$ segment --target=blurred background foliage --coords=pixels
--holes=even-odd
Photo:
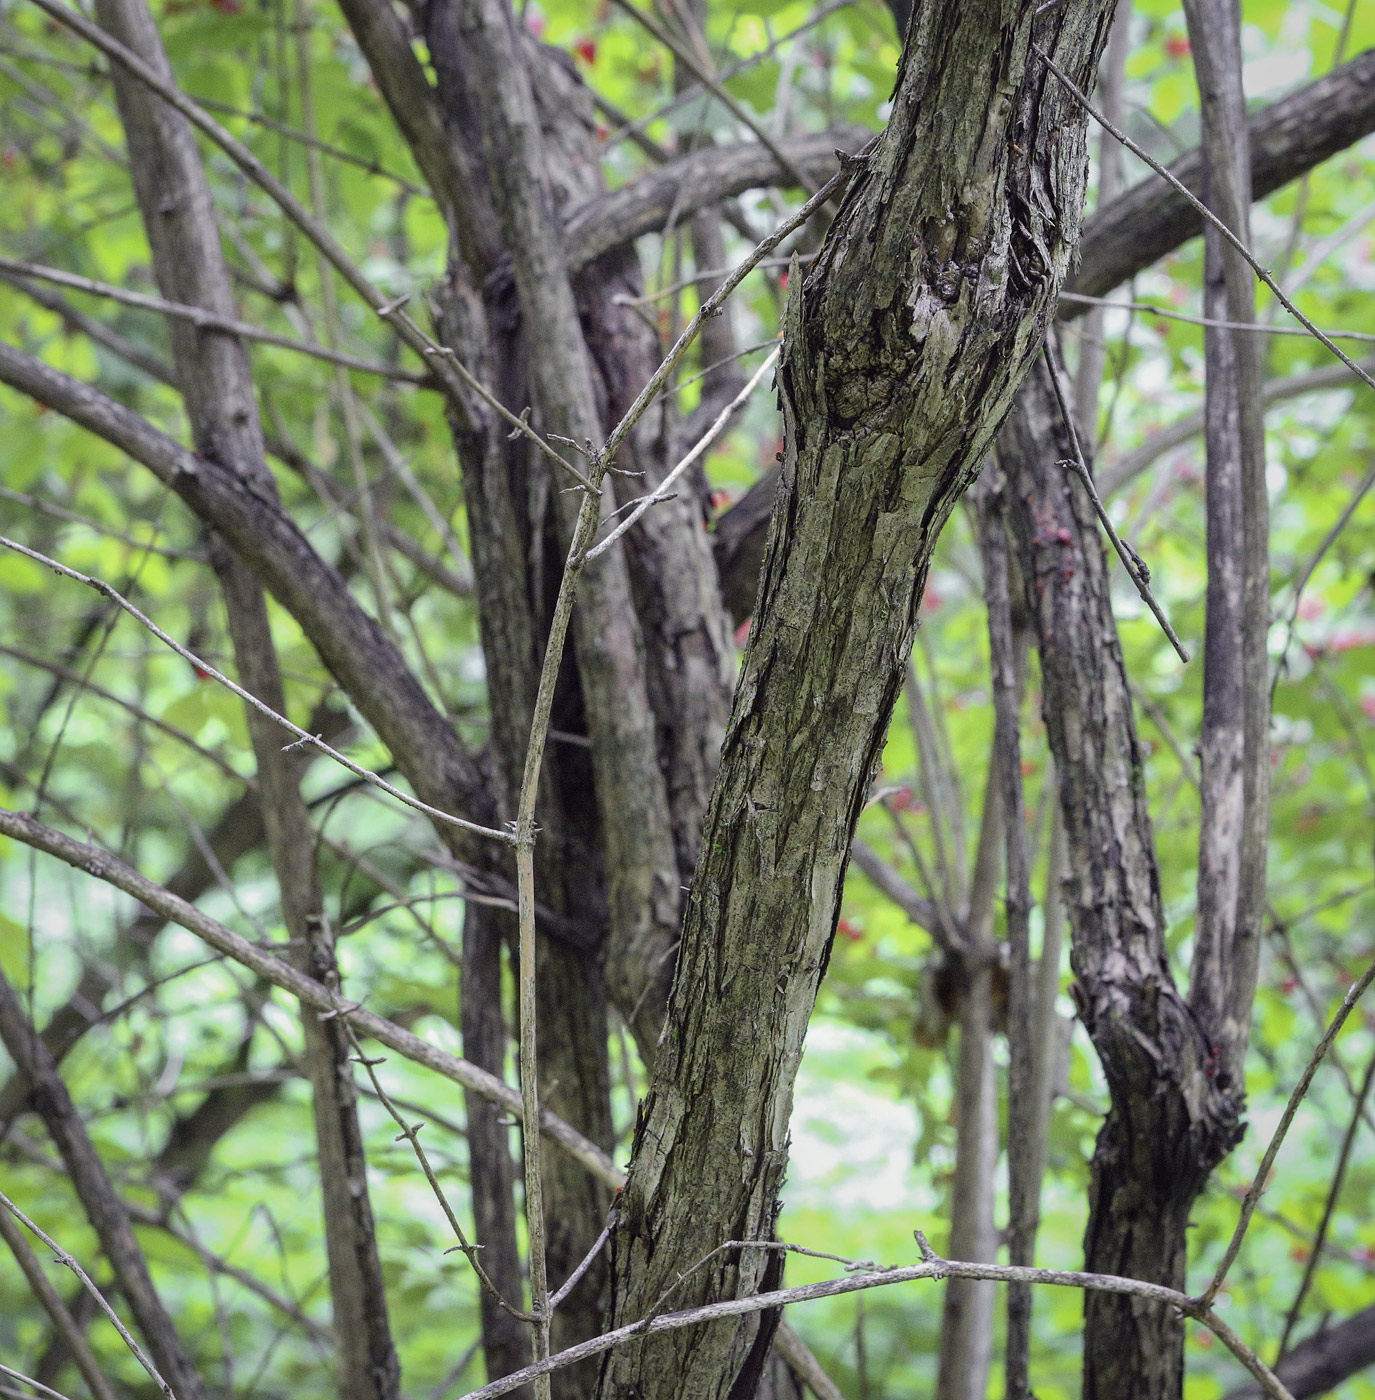
[[[291,1068],[301,1034],[293,1007],[173,928],[138,955],[117,940],[137,911],[103,885],[0,841],[0,967],[31,994],[40,1024],[95,964],[117,977],[116,1010],[83,1037],[63,1069],[114,1177],[146,1218],[141,1240],[211,1383],[244,1398],[325,1395],[332,1388],[318,1325],[328,1320],[306,1088]],[[1266,420],[1272,515],[1275,692],[1271,915],[1249,1065],[1249,1132],[1196,1209],[1192,1279],[1203,1279],[1232,1229],[1237,1201],[1324,1021],[1371,953],[1375,909],[1375,495],[1364,498],[1297,598],[1294,587],[1375,460],[1375,394],[1340,386],[1275,403]],[[240,703],[90,593],[10,553],[0,553],[0,800],[103,842],[156,880],[169,880],[243,791],[253,768]],[[855,869],[799,1084],[783,1230],[788,1239],[855,1257],[910,1263],[915,1227],[941,1242],[953,1155],[952,1052],[934,1003],[932,941]],[[438,395],[375,375],[352,375],[436,510],[426,510],[364,442],[379,512],[417,548],[370,570],[328,365],[268,344],[251,350],[284,498],[318,550],[347,568],[467,739],[480,743],[488,718],[467,566],[436,526],[436,512],[463,543],[461,486]],[[103,64],[21,0],[0,3],[0,253],[136,290],[155,292]],[[195,523],[143,470],[54,414],[0,391],[2,531],[112,584],[215,666],[229,665],[220,606]],[[347,990],[454,1051],[462,901],[424,820],[318,762],[308,780]],[[311,4],[309,79],[331,229],[381,288],[419,298],[443,270],[446,234],[339,15]],[[707,35],[733,94],[776,133],[883,122],[898,52],[891,16],[875,1],[753,0],[712,5]],[[476,1288],[410,1155],[376,1101],[363,1102],[380,1234],[407,1394],[441,1400],[478,1381]],[[178,79],[306,198],[303,97],[285,0],[169,0],[155,8]],[[1358,1085],[1375,1047],[1375,1008],[1358,1014],[1304,1106],[1225,1296],[1228,1317],[1267,1350],[1300,1284]],[[1375,280],[1375,141],[1367,140],[1256,207],[1257,252],[1325,329],[1368,330]],[[670,63],[639,27],[604,0],[527,0],[523,22],[566,55],[597,94],[608,181],[618,185],[647,169],[644,139],[672,152],[701,131],[735,137],[734,118],[700,97],[654,117],[672,98]],[[1186,967],[1194,909],[1201,660],[1182,668],[1120,572],[1117,613],[1138,704],[1172,945]],[[961,823],[972,849],[987,771],[992,720],[978,555],[968,517],[957,513],[939,545],[913,664],[958,782]],[[1107,368],[1096,433],[1102,473],[1202,405],[1201,328],[1124,306],[1106,314]],[[0,332],[184,435],[178,395],[157,377],[167,338],[156,314],[48,287],[110,332],[103,346],[11,285],[0,290]],[[931,1390],[939,1315],[937,1289],[918,1286],[809,1304],[794,1320],[849,1396],[916,1396]],[[1111,499],[1113,518],[1142,554],[1178,631],[1197,656],[1203,621],[1202,451],[1197,437],[1167,449]],[[272,207],[213,151],[206,154],[246,319],[299,340],[319,336],[317,262]],[[1375,43],[1375,3],[1245,0],[1248,96],[1261,104]],[[1067,994],[1065,1050],[1037,1262],[1079,1266],[1088,1162],[1107,1093]],[[1168,0],[1136,0],[1124,100],[1128,132],[1164,160],[1197,143],[1197,99],[1182,15]],[[1375,1160],[1368,1128],[1358,1136],[1299,1333],[1375,1302]],[[937,860],[906,700],[902,702],[860,836],[916,886]],[[96,1260],[95,1240],[33,1120],[19,1119],[0,1147],[1,1185],[80,1259]],[[458,1093],[394,1058],[381,1069],[388,1091],[429,1123],[428,1151],[461,1212],[467,1171]],[[1077,1394],[1080,1295],[1048,1288],[1037,1296],[1032,1384],[1045,1400]],[[723,510],[772,464],[781,431],[771,396],[757,395],[707,468]],[[256,849],[213,877],[202,905],[245,935],[275,937],[280,920],[265,856]],[[695,304],[686,242],[645,237],[646,314],[667,344]],[[258,1096],[180,1194],[173,1146],[210,1090],[238,1084]],[[47,1341],[46,1322],[8,1256],[0,1260],[0,1357],[34,1374]],[[1046,747],[1033,660],[1022,736],[1039,918],[1047,883]],[[1122,289],[1117,299],[1198,315],[1202,252],[1196,240]],[[289,617],[272,615],[296,722],[343,701]],[[751,277],[733,305],[741,345],[776,336],[785,268]],[[1202,1329],[1189,1345],[1188,1400],[1214,1400],[1241,1375]],[[349,353],[395,365],[395,346],[362,306],[340,308]],[[1266,376],[1281,379],[1331,363],[1310,338],[1271,338]],[[613,1052],[623,1159],[642,1073],[623,1034]],[[132,1391],[144,1383],[111,1331],[100,1323],[90,1333],[103,1365]],[[358,725],[345,740],[351,756],[385,772],[387,753]],[[779,194],[750,194],[741,210],[762,232],[785,205]],[[833,1265],[794,1258],[790,1283],[828,1275]],[[1336,1394],[1375,1397],[1375,1379],[1352,1379]],[[1071,359],[1087,321],[1064,334]]]

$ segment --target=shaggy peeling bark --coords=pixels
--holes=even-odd
[[[640,1318],[668,1294],[674,1307],[755,1292],[778,1268],[765,1249],[709,1255],[728,1239],[772,1240],[779,1204],[793,1087],[808,1018],[829,956],[850,840],[872,778],[912,641],[918,602],[938,531],[975,472],[1041,343],[1077,241],[1086,170],[1083,115],[1030,51],[1035,2],[971,6],[945,0],[915,14],[903,54],[891,123],[872,155],[858,163],[823,251],[808,277],[793,276],[779,379],[786,449],[757,606],[688,907],[669,1017],[641,1118],[615,1242],[613,1326]],[[602,1370],[601,1396],[684,1400],[752,1394],[775,1319],[748,1318],[659,1336],[610,1354]],[[1109,0],[1083,0],[1050,9],[1037,26],[1037,39],[1079,83],[1090,83],[1112,14]]]

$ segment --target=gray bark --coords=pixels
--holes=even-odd
[[[1208,583],[1204,652],[1204,706],[1200,750],[1201,805],[1197,929],[1190,999],[1222,1058],[1222,1069],[1241,1091],[1264,915],[1269,773],[1269,681],[1266,642],[1269,625],[1268,520],[1262,393],[1262,336],[1211,326],[1205,332]],[[1249,246],[1250,151],[1246,137],[1239,8],[1235,0],[1185,0],[1202,106],[1206,203],[1243,243]],[[1240,253],[1210,227],[1205,235],[1205,315],[1241,324],[1255,320],[1255,277]]]
[[[1111,608],[1106,561],[1091,503],[1078,477],[1063,464],[1072,452],[1044,361],[1030,374],[1000,442],[999,457],[1008,475],[1010,520],[1040,653],[1045,723],[1056,768],[1066,845],[1065,899],[1072,927],[1073,994],[1107,1077],[1112,1104],[1092,1161],[1085,1268],[1183,1288],[1189,1211],[1210,1172],[1239,1138],[1240,1098],[1221,1076],[1214,1048],[1170,975],[1157,865],[1129,689]],[[1085,1400],[1167,1400],[1182,1393],[1183,1325],[1170,1309],[1111,1294],[1085,1296]]]
[[[1085,175],[1083,115],[1029,51],[1035,4],[930,4],[913,16],[888,132],[856,171],[813,271],[792,278],[779,381],[785,424],[785,460],[761,589],[683,930],[677,977],[616,1232],[614,1325],[641,1317],[671,1286],[674,1307],[754,1291],[766,1273],[768,1251],[729,1252],[695,1268],[725,1240],[773,1238],[794,1079],[817,987],[829,954],[849,845],[901,684],[931,550],[940,527],[975,471],[1042,339],[1077,238]],[[754,1378],[758,1319],[677,1331],[618,1350],[604,1362],[601,1396],[719,1397]],[[1110,5],[1063,3],[1041,17],[1040,39],[1079,82],[1090,82],[1109,22]]]

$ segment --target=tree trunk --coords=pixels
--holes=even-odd
[[[1214,1050],[1173,980],[1167,960],[1157,866],[1128,684],[1111,608],[1107,567],[1088,493],[1065,463],[1073,452],[1044,360],[1030,374],[998,446],[1008,481],[1009,516],[1040,651],[1043,713],[1057,774],[1068,858],[1065,888],[1072,929],[1073,994],[1106,1074],[1112,1102],[1092,1163],[1084,1268],[1183,1288],[1189,1211],[1212,1170],[1239,1138],[1240,1099],[1223,1087]],[[1172,1309],[1119,1295],[1086,1293],[1084,1400],[1168,1400],[1182,1393],[1183,1323]]]
[[[872,778],[909,651],[935,536],[971,477],[1037,352],[1077,240],[1085,177],[1084,114],[1030,50],[1035,3],[970,6],[946,0],[913,15],[888,131],[856,169],[820,257],[805,279],[793,273],[779,376],[786,449],[760,594],[687,912],[669,1017],[640,1121],[616,1239],[613,1325],[634,1321],[666,1295],[676,1307],[755,1291],[771,1266],[771,1251],[749,1248],[708,1256],[728,1240],[773,1240],[794,1080],[807,1023],[830,950],[850,840]],[[668,1334],[617,1350],[604,1361],[601,1396],[689,1399],[749,1393],[758,1375],[760,1319]],[[1041,16],[1037,38],[1078,83],[1090,84],[1110,18],[1110,3],[1063,3]]]

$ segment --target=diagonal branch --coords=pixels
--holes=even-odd
[[[218,530],[232,548],[253,566],[275,598],[296,620],[333,675],[391,751],[420,800],[442,812],[460,810],[487,817],[494,807],[484,774],[443,715],[435,708],[401,655],[350,592],[343,578],[319,555],[281,505],[245,485],[222,463],[195,453],[107,395],[21,351],[0,342],[0,379],[117,446],[177,492],[200,520]],[[460,844],[455,853],[487,868],[491,863],[488,851],[448,832],[446,840]]]
[[[1247,125],[1252,154],[1251,199],[1262,199],[1375,130],[1375,49],[1371,49],[1312,83],[1250,115]],[[1064,290],[1102,297],[1203,230],[1204,218],[1182,193],[1159,174],[1139,182],[1086,221],[1080,266]],[[1192,149],[1169,167],[1170,174],[1194,195],[1201,194],[1204,164],[1201,148]],[[1059,315],[1067,321],[1085,313],[1087,307],[1062,301]]]
[[[359,1032],[466,1089],[471,1089],[510,1112],[520,1112],[520,1094],[500,1079],[465,1060],[434,1047],[407,1030],[357,1004],[344,1002],[329,988],[246,939],[141,874],[111,854],[61,833],[24,814],[0,808],[0,833],[39,850],[116,887],[317,1012],[344,1019]],[[567,1151],[600,1181],[618,1187],[624,1179],[607,1154],[562,1120],[544,1110],[541,1116],[542,1133]]]

